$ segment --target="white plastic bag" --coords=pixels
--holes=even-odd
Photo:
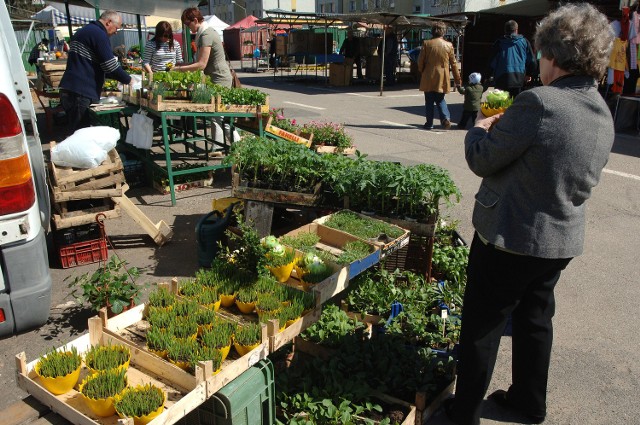
[[[153,119],[146,116],[145,112],[140,112],[132,115],[132,117],[125,141],[134,146],[143,149],[151,149],[153,138]]]
[[[99,146],[92,140],[88,139],[81,135],[74,134],[55,146],[51,150],[51,158],[54,164],[61,166],[79,168],[94,168],[101,164],[107,157],[107,152]]]
[[[115,128],[107,126],[97,126],[93,127],[90,127],[79,129],[74,132],[74,136],[80,136],[87,140],[92,140],[100,147],[107,152],[115,148],[117,143],[120,138],[120,131]]]

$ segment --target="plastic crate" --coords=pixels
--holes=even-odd
[[[268,358],[260,361],[224,387],[198,408],[200,425],[270,425],[275,424],[275,391],[274,368],[272,363]]]
[[[53,236],[56,246],[61,247],[80,242],[85,242],[101,238],[100,229],[97,223],[89,223],[91,224],[81,225],[69,228],[54,231]]]
[[[392,271],[396,269],[411,271],[416,273],[425,274],[429,265],[431,260],[429,257],[427,246],[428,242],[428,237],[410,234],[410,239],[408,244],[402,248],[386,257],[382,263],[385,270]]]
[[[145,170],[143,162],[136,160],[124,160],[123,162],[124,174],[126,183],[128,184],[130,188],[145,186],[146,184]]]
[[[93,240],[84,242],[79,242],[59,247],[59,255],[62,268],[67,268],[108,260],[108,254],[106,240],[103,238]]]

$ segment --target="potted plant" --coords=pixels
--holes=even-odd
[[[114,403],[114,407],[116,411],[121,418],[125,418],[129,417],[134,418],[134,425],[145,425],[162,413],[164,408],[165,396],[164,392],[159,388],[151,384],[146,384],[140,386],[132,387],[128,387],[115,397]]]
[[[114,397],[125,389],[127,385],[126,371],[122,369],[107,369],[87,376],[82,382],[79,387],[79,391],[88,407],[98,416],[103,417],[113,416],[116,412],[114,406]]]
[[[147,320],[152,327],[160,329],[166,329],[171,327],[176,316],[172,310],[167,310],[163,308],[159,307],[150,307],[149,311],[147,315]]]
[[[196,314],[189,316],[177,317],[174,322],[172,328],[174,337],[178,339],[190,339],[194,340],[197,338],[198,330],[198,325],[196,317]]]
[[[198,328],[197,334],[200,336],[207,330],[211,328],[214,321],[216,320],[217,316],[216,312],[213,309],[203,308],[195,314],[195,320],[197,324]]]
[[[290,326],[301,318],[304,308],[300,302],[296,300],[297,301],[293,301],[288,305],[283,307],[280,312],[280,316],[285,322],[285,328]]]
[[[181,280],[179,284],[178,294],[184,297],[191,299],[195,298],[204,290],[203,285],[195,280],[191,279]]]
[[[200,348],[197,357],[197,361],[212,361],[212,365],[213,371],[212,375],[218,374],[221,370],[223,360],[224,360],[220,350],[208,346],[204,346]]]
[[[259,346],[262,341],[262,326],[258,323],[247,323],[238,327],[234,335],[234,347],[240,356],[243,356]]]
[[[142,288],[147,285],[140,285],[135,282],[141,273],[136,267],[126,268],[127,262],[113,255],[109,260],[101,266],[92,274],[87,273],[76,277],[67,285],[74,290],[70,293],[80,302],[88,302],[94,311],[98,311],[105,306],[109,315],[115,315],[132,306],[139,304]]]
[[[258,298],[258,293],[255,288],[249,287],[238,289],[235,301],[236,305],[240,311],[244,314],[248,314],[252,313],[255,309],[256,302]]]
[[[283,306],[281,301],[275,294],[269,293],[261,293],[258,297],[255,308],[259,315],[263,313],[273,313],[279,311]]]
[[[157,355],[162,358],[167,358],[168,352],[168,348],[172,341],[174,340],[173,331],[171,328],[160,329],[160,328],[153,326],[146,332],[146,337],[147,347],[149,351]]]
[[[183,300],[175,303],[172,311],[176,317],[184,317],[191,316],[195,314],[199,311],[200,307],[196,300]]]
[[[85,355],[85,366],[93,373],[110,369],[127,370],[131,359],[131,354],[130,349],[122,345],[108,345],[106,346],[92,345]]]
[[[190,370],[192,364],[198,353],[199,345],[195,339],[185,338],[175,338],[169,345],[167,351],[168,352],[167,357],[169,361],[173,364],[186,371]]]
[[[207,288],[200,293],[196,297],[197,302],[207,308],[215,312],[220,308],[221,302],[220,297],[216,288]]]
[[[78,381],[82,362],[82,357],[77,353],[77,349],[72,346],[70,350],[66,350],[64,346],[60,351],[54,349],[39,359],[35,366],[34,371],[39,378],[42,385],[44,387],[52,393],[58,395],[66,393],[74,387]]]
[[[259,313],[259,319],[260,323],[267,325],[271,320],[277,320],[278,324],[278,331],[281,332],[285,330],[286,326],[286,321],[285,317],[281,313],[282,310],[276,310],[274,311],[266,311]]]
[[[237,327],[235,324],[222,319],[216,319],[212,324],[211,329],[205,330],[201,336],[201,346],[217,349],[222,354],[222,362],[228,356],[233,339],[233,336],[236,331]]]
[[[148,304],[150,307],[163,308],[167,309],[171,308],[176,301],[176,296],[168,291],[165,287],[161,287],[149,293],[149,299]]]

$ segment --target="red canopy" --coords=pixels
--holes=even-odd
[[[235,29],[244,29],[256,26],[255,21],[259,20],[251,14],[243,19],[231,25],[224,29],[226,30]]]

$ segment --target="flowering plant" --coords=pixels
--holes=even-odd
[[[273,108],[269,110],[269,114],[272,118],[272,125],[281,129],[287,131],[294,133],[300,128],[296,123],[295,119],[290,120],[284,117],[283,108]]]
[[[325,123],[325,122],[312,121],[303,126],[303,129],[308,132],[313,133],[314,137],[313,142],[314,145],[334,146],[340,148],[348,148],[353,146],[353,140],[351,136],[346,133],[344,125],[330,122]]]

